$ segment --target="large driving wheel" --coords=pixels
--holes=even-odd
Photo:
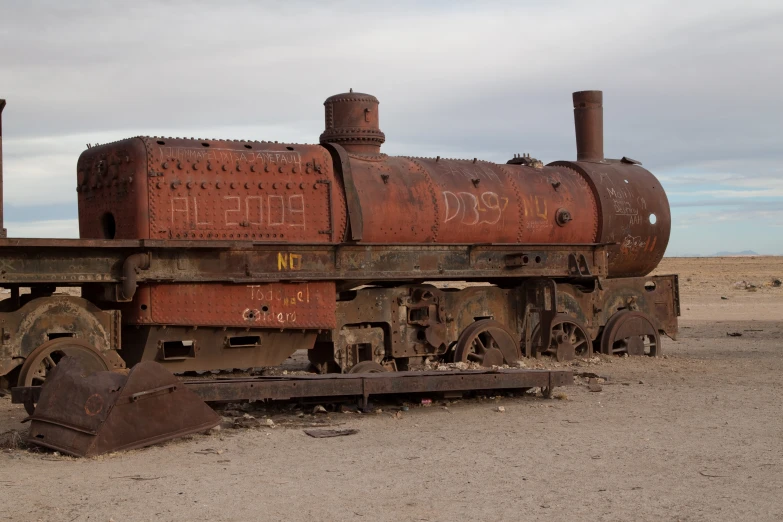
[[[454,362],[474,362],[486,367],[497,366],[505,364],[512,364],[519,359],[519,346],[514,334],[502,324],[494,320],[484,319],[475,322],[466,328],[459,337],[455,349]]]
[[[611,317],[604,328],[601,338],[601,353],[606,354],[619,354],[661,356],[660,337],[657,329],[648,317],[643,312],[627,311],[620,311]]]
[[[539,353],[553,356],[560,362],[573,360],[575,357],[590,358],[593,354],[592,343],[584,326],[573,318],[567,315],[558,315],[552,322],[552,332],[549,344]],[[534,340],[538,334],[538,325],[537,325],[532,334]]]
[[[84,369],[88,374],[100,371],[109,370],[109,363],[99,350],[83,340],[69,337],[63,337],[47,341],[32,351],[26,359],[20,370],[18,381],[18,386],[36,386],[44,383],[48,375],[63,357],[67,356],[77,358]]]

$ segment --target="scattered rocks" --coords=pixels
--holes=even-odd
[[[600,392],[602,391],[602,387],[597,378],[590,378],[588,382],[588,388],[590,392]]]
[[[505,407],[503,406],[497,406],[495,409],[496,412],[503,413],[505,412]]]

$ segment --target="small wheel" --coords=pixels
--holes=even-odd
[[[502,324],[494,320],[484,319],[473,323],[464,330],[458,339],[455,349],[454,362],[474,362],[486,367],[497,366],[515,363],[519,358],[519,349],[518,342],[512,332]]]
[[[376,362],[372,361],[363,361],[356,364],[349,369],[347,373],[379,373],[388,371],[382,365]]]
[[[572,360],[576,357],[589,358],[593,355],[592,343],[583,325],[568,315],[560,314],[552,322],[552,333],[549,345],[540,352],[542,354],[555,356],[558,362],[568,361]],[[532,334],[534,339],[538,332],[539,326],[536,326]]]
[[[68,356],[78,359],[85,371],[89,374],[99,371],[109,370],[109,364],[101,352],[83,340],[67,337],[62,337],[47,341],[32,351],[27,357],[20,370],[18,381],[18,386],[22,387],[42,385],[49,374],[63,357]]]
[[[626,354],[635,356],[646,355],[654,356],[661,356],[660,337],[657,329],[649,318],[642,312],[630,311],[620,311],[611,317],[604,328],[601,338],[601,353],[606,354]]]

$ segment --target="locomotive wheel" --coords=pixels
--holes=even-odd
[[[642,312],[622,311],[613,315],[606,324],[601,339],[601,353],[606,354],[626,354],[635,356],[646,355],[655,357],[661,355],[660,338],[657,329],[646,315]]]
[[[552,322],[552,332],[549,346],[540,352],[540,354],[551,355],[555,357],[558,362],[570,361],[577,357],[590,358],[593,354],[592,343],[583,325],[579,322],[567,315],[558,315]],[[538,333],[538,325],[533,331],[533,339]]]
[[[347,373],[379,373],[388,371],[382,365],[376,362],[372,361],[363,361],[356,364],[349,369]]]
[[[519,358],[518,343],[513,333],[502,324],[494,320],[484,319],[475,322],[466,328],[459,337],[455,349],[454,362],[473,362],[485,367],[497,366],[515,363]]]
[[[96,372],[109,370],[109,363],[97,349],[83,340],[66,337],[49,340],[32,351],[26,359],[20,370],[18,381],[18,386],[31,386],[42,385],[45,381],[47,376],[53,369],[62,357],[69,356],[78,359],[87,374]]]

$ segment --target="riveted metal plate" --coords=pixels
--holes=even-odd
[[[242,326],[252,328],[306,329],[321,328],[333,328],[335,324],[335,282],[322,282],[253,284],[240,285],[234,284],[171,284],[149,285],[147,293],[140,287],[139,298],[134,301],[134,310],[139,310],[139,314],[129,311],[124,314],[128,323],[212,326]]]
[[[131,138],[106,145],[92,147],[82,153],[77,164],[77,179],[79,226],[80,237],[88,239],[141,239],[149,237],[149,214],[143,210],[147,208],[147,152],[144,141],[138,138]]]
[[[594,192],[600,209],[599,230],[596,242],[613,244],[608,249],[609,277],[625,277],[642,276],[653,270],[660,262],[668,244],[671,228],[671,218],[669,202],[662,186],[652,173],[638,165],[623,163],[618,160],[604,160],[606,163],[576,162],[557,162],[552,165],[573,169],[585,178]]]
[[[339,156],[343,172],[350,172],[359,202],[360,214],[362,222],[362,241],[370,243],[426,242],[451,243],[532,243],[558,244],[595,242],[599,214],[593,194],[583,176],[566,168],[536,168],[518,165],[500,165],[483,161],[396,157],[344,154]],[[568,215],[567,221],[558,222],[558,215]]]
[[[342,241],[347,225],[344,192],[339,180],[335,178],[331,156],[323,147],[316,145],[142,137],[90,148],[79,159],[79,186],[80,234],[82,238],[132,239],[248,240],[252,241],[329,243]]]

